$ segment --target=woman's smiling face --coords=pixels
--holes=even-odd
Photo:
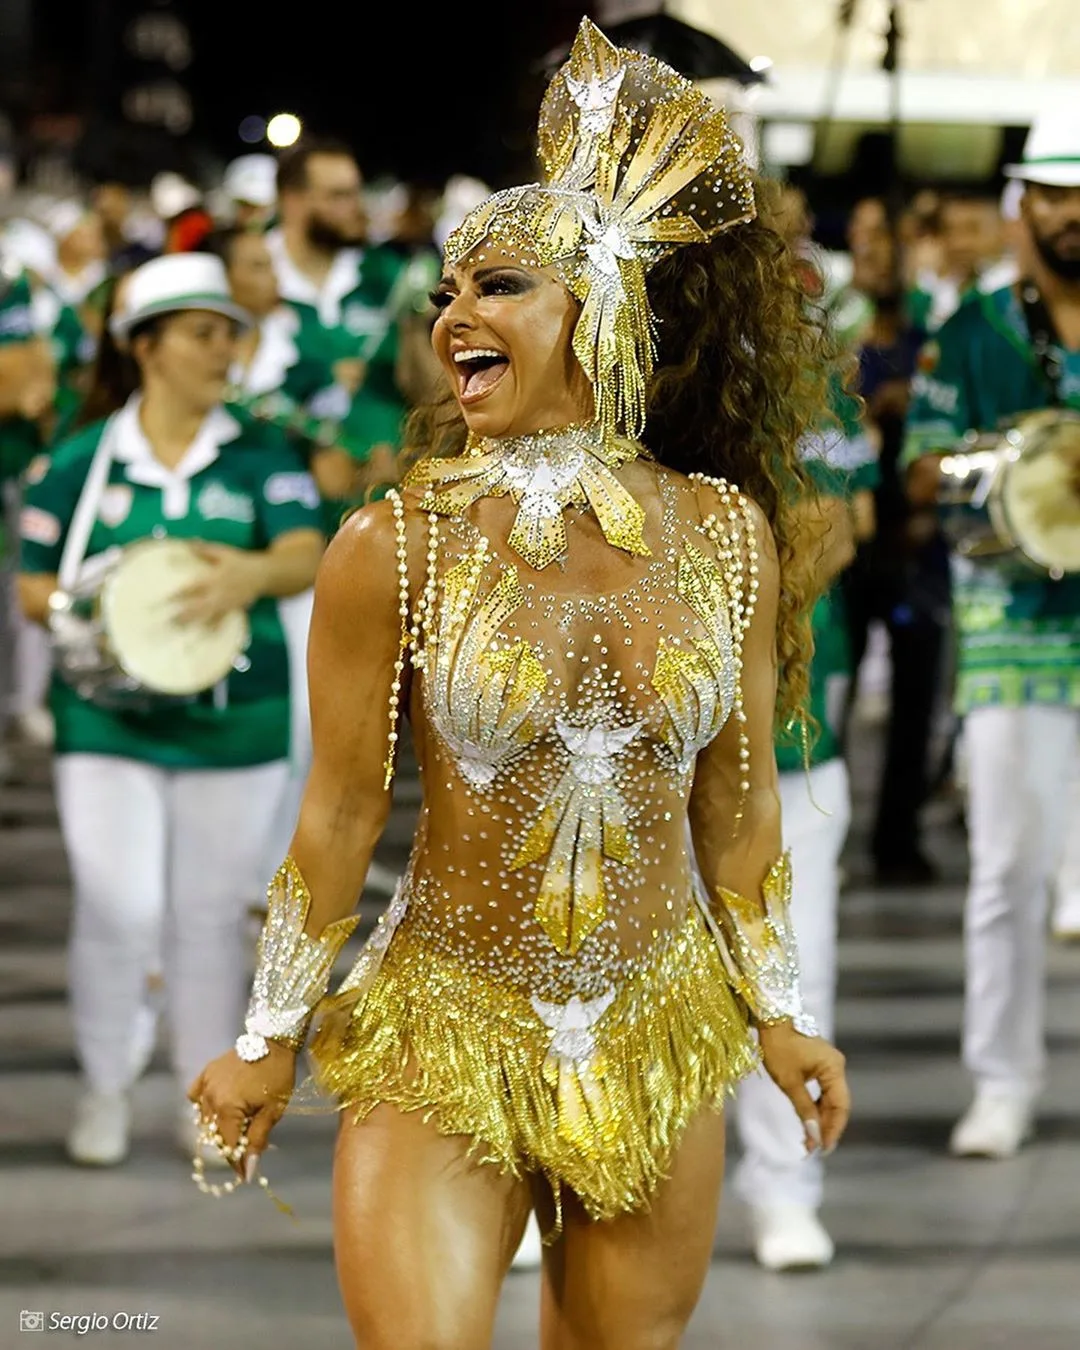
[[[497,250],[480,246],[469,256],[448,269],[432,299],[440,311],[431,339],[471,432],[493,438],[515,436],[594,420],[592,388],[572,349],[572,337],[579,310],[577,302],[552,270],[532,268],[500,257]]]

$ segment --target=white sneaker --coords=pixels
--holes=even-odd
[[[77,1105],[75,1120],[66,1142],[67,1154],[72,1161],[85,1166],[115,1166],[125,1159],[129,1151],[130,1105],[126,1094],[105,1094],[92,1092],[86,1092]]]
[[[1059,898],[1053,914],[1052,923],[1052,934],[1057,941],[1067,943],[1080,942],[1080,895],[1070,893],[1066,898]]]
[[[754,1235],[754,1250],[756,1259],[763,1268],[772,1271],[804,1270],[825,1268],[830,1264],[835,1252],[834,1243],[820,1221],[816,1210],[809,1206],[793,1204],[751,1206],[751,1219]]]
[[[978,1091],[972,1105],[953,1130],[949,1147],[953,1156],[1004,1159],[1013,1157],[1033,1132],[1033,1113],[1031,1100],[1023,1094],[982,1089]]]
[[[527,1224],[520,1244],[512,1262],[512,1270],[538,1270],[542,1264],[542,1242],[540,1229],[535,1213],[530,1212]]]

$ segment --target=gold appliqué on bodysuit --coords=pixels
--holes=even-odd
[[[489,787],[504,762],[534,739],[535,731],[529,715],[548,685],[545,670],[530,646],[522,640],[500,647],[493,646],[501,626],[524,604],[524,595],[514,569],[504,568],[493,588],[481,599],[480,588],[488,555],[483,544],[445,575],[444,602],[437,629],[429,638],[425,651],[425,665],[431,685],[428,695],[433,721],[452,752],[461,775],[475,788]]]
[[[540,814],[510,866],[515,870],[546,857],[549,861],[534,905],[537,919],[559,952],[574,953],[603,920],[605,913],[604,858],[626,863],[633,856],[626,807],[619,790],[617,758],[638,735],[642,723],[623,728],[601,726],[578,727],[558,718],[555,727],[570,759],[565,770],[543,803]]]
[[[706,633],[689,644],[676,646],[664,640],[659,646],[652,684],[663,701],[668,715],[670,743],[682,770],[689,771],[698,752],[710,742],[725,724],[733,708],[737,689],[737,667],[728,610],[731,599],[720,568],[691,543],[686,543],[678,568],[678,591],[700,621]]]

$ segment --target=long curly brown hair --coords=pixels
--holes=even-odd
[[[779,678],[778,726],[789,729],[805,716],[812,649],[810,614],[813,599],[805,569],[796,568],[796,505],[813,498],[815,490],[800,462],[800,441],[831,419],[829,385],[839,360],[822,312],[815,307],[808,292],[806,266],[773,223],[780,201],[776,186],[764,180],[757,182],[758,217],[728,230],[707,243],[679,248],[651,271],[646,287],[657,324],[658,360],[650,383],[648,417],[642,441],[657,461],[677,471],[726,478],[758,504],[770,524],[780,560],[781,582],[776,640]],[[413,413],[406,433],[407,457],[455,455],[465,447],[466,427],[452,395]]]

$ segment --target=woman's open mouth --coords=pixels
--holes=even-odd
[[[457,351],[452,356],[457,371],[459,390],[459,400],[464,404],[473,403],[487,396],[499,383],[509,368],[510,362],[506,355],[493,349],[476,348]]]

